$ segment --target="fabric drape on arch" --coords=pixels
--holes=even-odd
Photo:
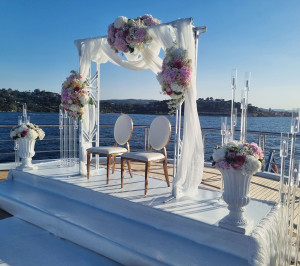
[[[159,56],[160,50],[172,47],[176,41],[177,47],[188,50],[188,56],[192,61],[192,77],[190,86],[186,94],[185,101],[182,149],[178,163],[177,173],[174,182],[173,191],[173,195],[178,198],[182,196],[192,196],[198,191],[198,186],[202,180],[204,160],[202,137],[196,102],[197,98],[196,81],[195,42],[192,21],[191,19],[181,19],[170,23],[157,25],[149,27],[148,31],[152,39],[151,45],[147,46],[137,55],[129,54],[125,54],[127,60],[124,60],[120,54],[116,53],[110,46],[107,41],[107,37],[92,38],[74,41],[78,49],[80,58],[80,73],[85,77],[89,75],[91,60],[99,64],[109,61],[117,65],[130,69],[139,71],[140,70],[150,69],[156,74],[162,70],[162,60]],[[85,164],[82,164],[86,147],[83,142],[81,150],[82,160],[80,169]],[[89,119],[89,115],[87,111],[85,119]]]

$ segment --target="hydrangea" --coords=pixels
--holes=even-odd
[[[222,147],[218,149],[214,149],[213,152],[212,156],[214,161],[218,162],[219,161],[224,160],[226,153],[226,149],[225,149]]]
[[[254,174],[260,170],[264,162],[264,157],[263,153],[261,149],[257,144],[253,143],[249,144],[250,143],[241,143],[236,141],[232,141],[222,146],[216,146],[213,151],[212,158],[212,163],[216,168],[221,169],[230,169],[241,170],[243,174]]]

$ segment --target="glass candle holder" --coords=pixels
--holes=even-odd
[[[289,134],[290,133],[281,133],[281,137],[280,150],[280,157],[283,158],[287,157],[288,156]]]
[[[291,129],[291,134],[297,134],[299,131],[299,127],[300,113],[300,109],[296,109],[292,111]]]

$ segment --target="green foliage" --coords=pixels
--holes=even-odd
[[[58,112],[61,101],[61,97],[59,93],[47,92],[45,90],[35,89],[33,92],[29,91],[21,91],[4,88],[0,90],[0,112],[22,112],[22,103],[26,103],[29,112]],[[140,114],[169,114],[168,100],[161,101],[151,100],[143,100],[129,99],[127,100],[102,100],[100,104],[100,109],[101,113],[117,113]],[[214,99],[211,97],[207,97],[206,99],[200,98],[197,101],[197,107],[199,115],[230,116],[231,104],[230,100],[227,101],[223,99]],[[290,112],[281,112],[258,108],[249,104],[248,109],[248,116],[290,116]],[[240,103],[238,102],[234,104],[238,111],[238,115],[240,115]],[[184,112],[184,108],[182,108],[182,112]]]
[[[36,88],[33,92],[29,91],[21,91],[9,89],[4,89],[4,88],[0,90],[1,95],[0,102],[0,111],[5,112],[22,112],[22,102],[27,104],[28,111],[33,112],[58,112],[58,107],[61,101],[60,95],[57,93],[47,92]]]

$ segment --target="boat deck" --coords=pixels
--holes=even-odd
[[[256,199],[276,202],[278,199],[278,195],[279,183],[278,181],[265,178],[257,176],[254,176],[251,181],[250,190],[250,197]],[[215,190],[220,190],[221,184],[221,175],[218,170],[213,168],[205,167],[204,170],[203,179],[199,187]],[[158,178],[164,179],[164,175],[162,165],[159,163],[155,163],[151,165],[150,173],[150,177],[152,176]],[[134,173],[144,175],[144,164],[140,163],[136,163],[132,162],[132,169]],[[0,209],[0,219],[9,218],[11,215],[4,211]],[[0,182],[6,179],[8,171],[0,171]],[[173,164],[169,164],[168,167],[169,177],[172,181],[173,169]],[[120,169],[120,165],[116,165],[116,169]],[[104,164],[102,166],[106,167]],[[297,219],[297,217],[294,218]]]

